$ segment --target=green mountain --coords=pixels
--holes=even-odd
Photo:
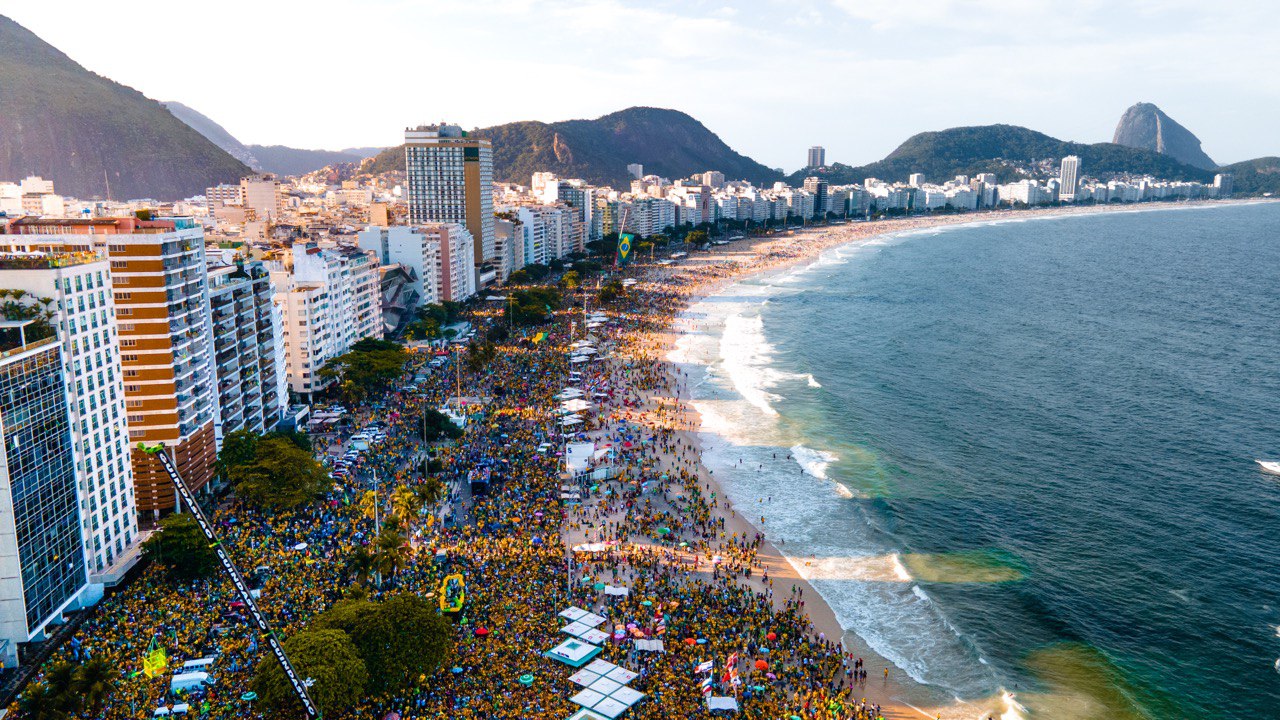
[[[1219,168],[1219,172],[1230,173],[1234,176],[1233,186],[1235,194],[1252,194],[1256,195],[1265,194],[1280,195],[1280,157],[1271,156],[1244,161]]]
[[[1165,179],[1212,181],[1212,172],[1180,163],[1171,157],[1148,150],[1127,147],[1111,143],[1084,144],[1063,141],[1026,128],[1008,125],[988,125],[921,133],[911,137],[881,161],[858,167],[836,164],[818,173],[833,184],[861,183],[865,178],[874,177],[887,181],[905,181],[911,173],[923,173],[930,182],[944,181],[958,175],[974,175],[986,172],[995,173],[1002,183],[1020,178],[1017,168],[1041,161],[1056,162],[1068,154],[1081,157],[1081,173],[1100,178],[1121,174],[1146,174]],[[791,176],[788,181],[797,185],[814,172],[803,170]]]
[[[208,185],[237,180],[251,169],[180,120],[161,104],[132,89],[92,73],[9,18],[0,15],[0,178],[17,179],[33,174],[53,180],[58,193],[86,198],[107,195],[108,184],[112,198],[143,198],[175,199],[202,193]]]
[[[534,171],[551,171],[562,177],[581,178],[593,183],[624,187],[629,185],[628,164],[641,162],[645,172],[675,179],[710,170],[722,171],[726,177],[770,183],[781,178],[779,173],[736,152],[697,120],[680,111],[646,107],[633,107],[592,120],[573,120],[550,123],[522,121],[474,131],[470,135],[490,139],[494,144],[494,180],[529,184]],[[404,169],[403,146],[388,149],[371,160],[361,169],[366,172],[377,173]]]

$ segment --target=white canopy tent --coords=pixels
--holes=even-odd
[[[707,701],[708,709],[712,711],[722,710],[736,712],[739,710],[738,704],[736,698],[729,696],[708,696]]]

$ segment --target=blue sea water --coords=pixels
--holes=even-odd
[[[1280,718],[1280,478],[1261,473],[1253,460],[1280,456],[1280,203],[1106,214],[982,224],[887,237],[830,252],[808,267],[739,284],[693,307],[674,358],[695,378],[694,396],[704,419],[705,458],[741,511],[763,526],[832,605],[855,647],[865,646],[940,694],[972,705],[974,717],[1009,709],[1011,717]],[[988,704],[1004,690],[1014,691],[1020,706]]]

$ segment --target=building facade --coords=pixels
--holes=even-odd
[[[320,372],[331,359],[346,353],[355,342],[365,338],[383,338],[381,276],[376,255],[351,246],[309,242],[293,244],[292,267],[273,267],[271,279],[282,324],[281,338],[285,351],[285,370],[289,388],[296,393],[309,396],[327,385]]]
[[[1058,199],[1062,202],[1074,202],[1079,184],[1080,158],[1073,155],[1062,158],[1060,169]]]
[[[219,414],[215,421],[215,433],[219,446],[228,433],[244,430],[257,434],[269,432],[276,427],[287,404],[280,320],[268,274],[260,262],[247,262],[210,251],[208,255],[210,305]]]
[[[99,218],[74,220],[17,220],[7,228],[14,237],[0,237],[0,252],[100,252],[109,256],[124,380],[128,430],[132,457],[137,507],[140,514],[150,512],[153,518],[176,507],[176,495],[170,479],[156,458],[135,448],[138,443],[166,445],[182,477],[193,491],[199,491],[212,479],[216,460],[214,420],[217,413],[203,228],[191,218],[165,218],[148,221],[134,218]]]
[[[88,583],[85,565],[63,362],[57,337],[49,337],[24,344],[5,343],[0,361],[0,567],[0,639],[6,667],[17,666],[17,644],[39,639],[50,622],[56,621],[64,610],[75,604]]]
[[[436,228],[436,225],[417,227],[404,226],[370,227],[358,234],[359,247],[364,251],[376,253],[380,262],[383,266],[398,264],[410,270],[413,277],[412,286],[420,301],[425,304],[439,303],[441,297],[440,258],[440,231],[431,232],[427,228]]]
[[[71,441],[79,499],[84,555],[92,586],[116,585],[139,558],[139,533],[132,464],[130,460],[123,375],[109,264],[104,255],[92,253],[0,256],[0,288],[13,302],[44,311],[59,343],[68,392]]]
[[[410,224],[439,223],[458,223],[464,225],[472,237],[474,262],[478,265],[496,257],[493,206],[493,164],[491,143],[487,140],[471,138],[457,126],[442,124],[405,129],[405,144],[409,218]]]

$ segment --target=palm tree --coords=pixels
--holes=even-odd
[[[47,683],[39,682],[29,686],[19,699],[19,708],[21,712],[21,716],[27,720],[65,720],[70,716],[63,708],[64,699]]]
[[[391,505],[393,510],[398,517],[410,522],[420,514],[422,507],[422,501],[416,492],[405,486],[399,486],[391,493]]]
[[[45,674],[45,680],[50,692],[58,703],[61,710],[69,714],[79,711],[82,699],[77,690],[77,666],[69,662],[61,662],[52,666]]]
[[[377,493],[373,490],[368,490],[361,495],[358,501],[359,506],[363,515],[373,521],[377,515],[379,501]]]
[[[375,540],[375,550],[378,570],[382,575],[394,577],[406,565],[408,554],[405,537],[398,522],[388,522]],[[388,520],[395,520],[394,516]]]
[[[347,574],[356,578],[362,583],[367,583],[375,570],[376,558],[367,546],[361,545],[348,557],[346,565]]]
[[[435,506],[442,498],[444,494],[444,486],[438,477],[428,477],[423,484],[416,487],[415,491],[422,506]]]
[[[98,716],[106,703],[107,698],[114,689],[114,680],[115,676],[110,665],[103,659],[91,659],[78,668],[74,680],[77,693],[84,707],[93,716]]]

